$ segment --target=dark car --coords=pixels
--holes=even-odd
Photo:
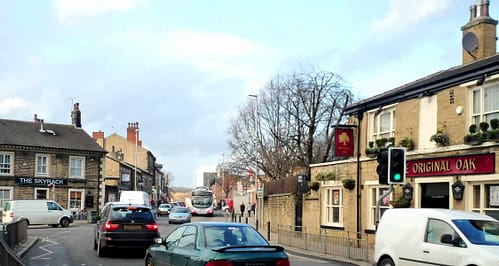
[[[148,206],[123,203],[110,203],[105,206],[97,220],[96,226],[94,232],[94,250],[97,250],[98,256],[104,256],[108,248],[123,248],[140,249],[144,250],[151,245],[155,243],[154,239],[160,237],[158,229],[158,225],[151,210]]]
[[[199,266],[211,265],[215,266],[220,265],[226,266],[247,265],[257,265],[290,266],[289,258],[282,247],[269,244],[260,233],[248,224],[219,222],[196,222],[181,225],[165,238],[156,238],[157,243],[148,248],[145,255],[145,264],[148,266],[157,265],[184,265]]]

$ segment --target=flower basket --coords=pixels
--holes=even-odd
[[[401,197],[393,200],[390,200],[390,204],[391,204],[393,208],[406,208],[410,207],[410,201],[405,199],[406,198]]]
[[[355,188],[355,180],[351,178],[346,178],[348,179],[344,179],[342,180],[343,186],[343,187],[349,190],[351,190]]]
[[[310,189],[316,191],[318,191],[320,187],[320,183],[316,181],[311,181],[310,183],[309,181],[309,185],[308,183]]]
[[[437,131],[435,134],[431,136],[430,141],[431,141],[435,142],[438,147],[442,147],[450,145],[449,144],[449,139],[447,135],[441,130],[437,130]]]

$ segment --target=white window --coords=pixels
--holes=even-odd
[[[72,178],[84,178],[85,159],[86,158],[82,157],[71,156],[70,158],[69,173],[69,177]]]
[[[0,187],[0,208],[2,211],[6,201],[14,199],[13,198],[13,188],[11,187]]]
[[[394,137],[396,124],[395,117],[395,107],[393,106],[388,108],[371,112],[369,114],[369,127],[368,129],[370,133],[370,137],[369,141],[374,141],[378,139],[384,138],[388,139],[389,138]]]
[[[389,186],[384,186],[379,185],[375,186],[370,186],[369,195],[370,199],[369,201],[370,205],[369,212],[369,225],[368,225],[370,229],[375,230],[376,228],[376,221],[375,217],[376,213],[376,207],[378,199],[381,198],[382,194],[389,190]],[[392,192],[391,194],[384,198],[380,205],[379,216],[378,221],[380,220],[384,212],[390,208],[390,201],[393,194]]]
[[[324,222],[321,224],[328,226],[343,226],[343,217],[342,190],[343,190],[341,186],[337,187],[326,187],[324,190],[323,196],[324,208],[322,220]]]
[[[488,215],[494,217],[495,219],[499,219],[499,183],[494,183],[492,184],[476,184],[472,185],[472,211]]]
[[[48,155],[44,154],[37,154],[36,157],[36,176],[48,176],[48,171],[49,159]]]
[[[69,210],[76,213],[81,210],[83,209],[83,200],[84,190],[82,189],[70,189],[69,192]]]
[[[490,120],[494,118],[499,119],[499,82],[486,85],[475,88],[472,93],[473,95],[473,104],[472,108],[473,112],[472,117],[472,122],[478,126],[480,122],[488,122],[490,125]]]
[[[10,152],[0,152],[0,175],[12,175],[13,173],[14,153]]]

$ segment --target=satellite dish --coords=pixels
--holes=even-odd
[[[473,32],[467,32],[463,37],[462,42],[463,48],[469,53],[471,53],[477,49],[478,49],[478,40],[476,36]]]

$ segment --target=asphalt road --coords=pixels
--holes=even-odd
[[[98,257],[96,253],[93,249],[93,242],[94,240],[93,231],[95,224],[90,224],[81,221],[73,224],[66,228],[54,228],[47,226],[29,226],[27,235],[39,237],[39,241],[25,253],[22,259],[28,266],[94,265],[129,266],[144,265],[143,252],[136,252],[128,250],[118,250],[112,251],[106,258]],[[291,265],[303,265],[307,266],[326,265],[349,265],[342,263],[338,263],[325,259],[308,257],[302,254],[288,253],[291,261]],[[161,236],[165,236],[175,229],[178,225],[168,223],[168,217],[159,217],[158,220]],[[217,217],[193,217],[193,221],[212,220],[218,220],[223,219],[222,213],[217,213]]]

